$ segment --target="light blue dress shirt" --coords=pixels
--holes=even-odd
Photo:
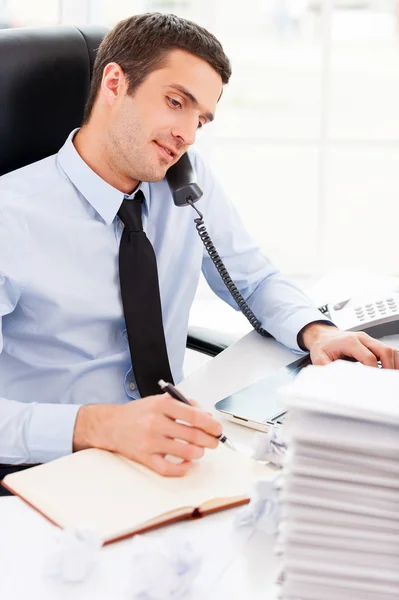
[[[13,464],[45,462],[70,453],[76,416],[81,405],[96,403],[122,404],[139,397],[131,365],[119,286],[118,253],[123,224],[116,215],[125,195],[104,181],[90,169],[75,150],[72,132],[59,153],[0,178],[0,463]],[[191,155],[204,196],[196,204],[204,216],[207,228],[233,280],[264,327],[284,345],[297,350],[297,334],[307,323],[323,318],[305,295],[284,279],[245,230],[239,217],[209,169],[195,150]],[[189,315],[202,269],[211,288],[233,307],[237,308],[199,239],[193,220],[196,215],[192,207],[175,207],[167,184],[165,180],[157,183],[142,183],[140,187],[144,193],[143,226],[154,247],[157,258],[165,334],[172,373],[176,383],[181,379]]]

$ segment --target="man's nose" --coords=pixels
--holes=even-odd
[[[175,138],[178,138],[181,143],[187,146],[194,144],[198,127],[198,118],[187,118],[180,121],[176,124],[172,130],[172,133]]]

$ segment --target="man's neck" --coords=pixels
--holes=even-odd
[[[105,140],[101,136],[93,132],[89,124],[82,127],[73,138],[73,143],[76,150],[85,163],[101,178],[115,188],[126,194],[131,194],[139,184],[139,182],[131,179],[128,180],[122,177],[113,166],[111,161],[108,159],[106,149],[107,145]]]

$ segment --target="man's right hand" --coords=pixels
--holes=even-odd
[[[164,476],[182,476],[186,474],[195,459],[202,458],[205,448],[216,448],[219,442],[216,436],[222,433],[222,424],[194,403],[190,406],[178,401],[167,394],[163,394],[132,401],[123,405],[89,405],[81,407],[76,418],[73,442],[73,451],[94,447],[116,452],[130,459],[137,461]],[[166,459],[166,454],[183,460],[177,464]]]

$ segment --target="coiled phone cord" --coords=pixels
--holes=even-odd
[[[261,323],[256,317],[252,311],[236,286],[230,276],[211,239],[205,227],[204,223],[203,216],[195,206],[191,198],[186,198],[187,203],[191,205],[200,217],[194,219],[197,231],[211,259],[219,273],[223,281],[239,308],[255,330],[263,337],[271,337],[271,334],[261,327]]]

